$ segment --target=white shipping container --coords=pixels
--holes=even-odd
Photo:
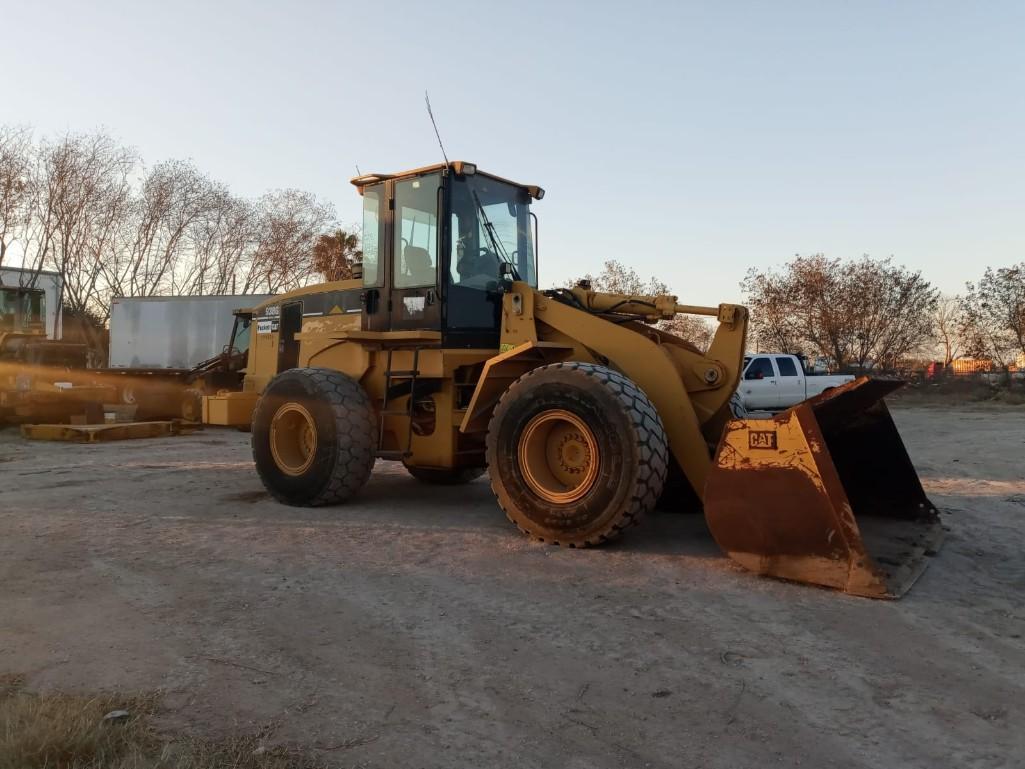
[[[59,273],[47,271],[37,271],[11,267],[0,267],[0,284],[8,286],[23,286],[43,289],[45,296],[46,333],[48,339],[60,340],[62,336],[62,329],[60,307],[62,282]]]
[[[272,295],[255,294],[223,296],[186,296],[131,298],[116,298],[111,301],[109,367],[139,369],[188,369],[219,354],[228,342],[234,322],[233,309],[254,307]]]

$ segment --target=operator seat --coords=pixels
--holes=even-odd
[[[403,251],[405,266],[411,285],[434,285],[436,281],[436,271],[429,252],[424,248],[407,245]]]

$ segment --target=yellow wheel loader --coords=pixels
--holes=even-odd
[[[359,278],[313,286],[275,297],[256,308],[243,391],[207,397],[203,402],[204,422],[251,427],[255,467],[271,495],[289,505],[343,504],[366,484],[377,458],[398,460],[423,483],[461,484],[487,473],[500,506],[524,534],[569,548],[596,545],[614,538],[649,512],[666,492],[701,499],[710,531],[725,553],[753,572],[880,597],[898,596],[915,579],[940,540],[938,512],[926,497],[881,399],[895,384],[861,379],[769,419],[734,419],[729,406],[741,373],[748,316],[744,307],[728,304],[709,307],[680,304],[675,296],[622,296],[595,292],[585,282],[570,289],[537,289],[537,223],[529,207],[544,191],[482,172],[469,162],[453,162],[400,173],[364,175],[352,180],[363,198],[363,263]],[[656,327],[679,313],[709,316],[719,323],[707,352]]]
[[[87,361],[87,345],[48,339],[46,332],[46,297],[43,289],[0,285],[0,422],[66,421],[74,415],[86,414],[102,422],[102,401],[114,393],[111,388],[67,381],[75,378],[71,372],[85,368]]]

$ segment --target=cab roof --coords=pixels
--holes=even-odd
[[[544,195],[544,190],[538,186],[522,184],[487,172],[479,171],[476,164],[465,161],[453,161],[449,163],[439,163],[395,173],[373,173],[360,175],[351,179],[351,183],[356,186],[362,195],[364,187],[379,183],[388,180],[397,180],[417,177],[450,168],[458,175],[468,175],[481,174],[505,183],[522,188],[528,192],[533,199],[540,200]]]

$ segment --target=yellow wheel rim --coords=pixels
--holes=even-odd
[[[286,403],[279,408],[272,418],[270,429],[270,447],[273,458],[278,468],[283,472],[291,476],[299,476],[306,472],[313,463],[317,448],[317,431],[313,417],[305,407],[296,403]]]
[[[541,498],[554,504],[567,504],[577,501],[587,494],[596,482],[600,463],[597,443],[590,428],[575,414],[560,408],[542,412],[531,419],[522,433],[518,445],[518,460],[524,479],[531,490]]]

